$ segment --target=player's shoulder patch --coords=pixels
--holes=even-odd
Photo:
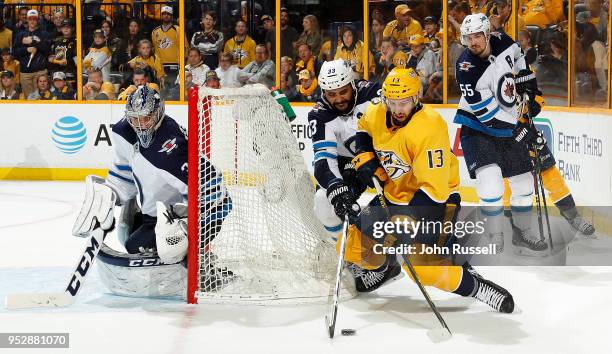
[[[459,57],[456,63],[456,77],[458,84],[475,83],[478,81],[486,69],[490,65],[490,61],[481,60],[481,59],[471,54],[471,53],[467,48]]]

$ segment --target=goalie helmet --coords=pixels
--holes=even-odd
[[[465,17],[461,25],[460,31],[461,33],[461,44],[467,47],[468,43],[467,38],[469,34],[483,32],[488,42],[490,35],[490,23],[488,18],[483,14],[472,14]]]
[[[156,129],[159,127],[165,114],[164,103],[159,93],[146,85],[141,85],[133,93],[128,96],[126,106],[125,117],[136,133],[142,147],[146,148],[150,146],[154,138]]]

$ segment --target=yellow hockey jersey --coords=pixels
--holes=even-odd
[[[179,62],[179,27],[173,24],[167,31],[164,31],[162,26],[156,27],[151,34],[155,52],[159,57],[163,65],[164,64],[175,64]]]
[[[255,49],[257,44],[250,36],[246,35],[243,41],[239,41],[236,36],[229,39],[225,44],[224,48],[224,52],[229,52],[232,56],[233,60],[232,64],[237,65],[241,70],[249,63],[255,59]]]
[[[421,190],[431,199],[439,203],[447,201],[449,195],[458,191],[460,181],[457,157],[451,152],[446,121],[433,109],[425,105],[414,114],[408,123],[402,127],[394,127],[391,123],[391,114],[387,112],[386,107],[382,102],[370,104],[364,115],[358,122],[358,131],[367,133],[372,139],[373,147],[382,165],[389,177],[384,187],[385,196],[391,203],[401,205],[408,205],[417,191]]]

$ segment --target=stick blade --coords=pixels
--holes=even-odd
[[[331,340],[334,336],[335,328],[335,324],[331,324],[328,316],[325,316],[325,323],[328,336]]]
[[[443,328],[440,328],[436,329],[431,329],[427,331],[427,334],[431,341],[435,343],[439,343],[448,340],[452,338],[452,334],[449,329]]]
[[[36,294],[32,293],[30,294],[14,294],[6,296],[6,308],[11,310],[35,308],[48,307],[64,307],[72,304],[73,298],[65,293],[40,293]]]

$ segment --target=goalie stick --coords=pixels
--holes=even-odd
[[[64,307],[73,304],[83,286],[86,277],[92,269],[94,260],[98,253],[107,233],[111,231],[113,227],[108,230],[103,230],[97,220],[93,229],[90,233],[86,246],[82,253],[73,272],[72,273],[64,292],[56,293],[41,293],[19,294],[14,294],[6,296],[6,308],[12,310],[45,307]]]

